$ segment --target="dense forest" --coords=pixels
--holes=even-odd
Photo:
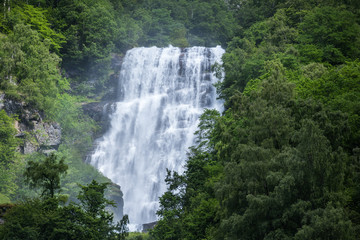
[[[84,114],[81,107],[83,103],[100,100],[106,93],[111,73],[111,59],[113,55],[121,56],[130,48],[138,46],[212,46],[221,45],[226,49],[222,65],[213,66],[214,74],[225,77],[216,87],[225,104],[224,112],[207,109],[200,118],[196,145],[189,150],[184,174],[169,171],[166,180],[168,189],[160,199],[159,221],[149,235],[127,238],[170,239],[360,239],[360,3],[355,0],[269,0],[59,0],[2,0],[0,8],[0,94],[13,101],[22,102],[26,107],[38,110],[47,122],[57,121],[62,127],[62,142],[55,155],[45,156],[39,153],[21,155],[17,150],[22,140],[16,137],[17,116],[0,111],[0,203],[7,203],[10,209],[4,216],[5,223],[0,225],[0,239],[125,239],[127,218],[116,224],[104,207],[114,204],[103,196],[110,182],[82,159],[91,146],[93,134],[99,128],[93,120]],[[38,171],[49,173],[39,177]]]

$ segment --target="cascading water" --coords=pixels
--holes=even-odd
[[[224,51],[221,47],[212,48],[196,47],[182,49],[171,47],[165,48],[135,48],[127,52],[121,68],[119,83],[119,101],[114,106],[114,111],[111,117],[111,126],[108,132],[100,139],[97,149],[91,157],[91,163],[114,182],[120,185],[124,194],[124,213],[128,214],[131,224],[141,224],[156,221],[156,213],[158,206],[158,199],[166,189],[164,180],[166,176],[166,169],[182,172],[188,147],[194,143],[194,134],[198,123],[198,119],[204,108],[215,108],[220,110],[222,104],[216,100],[216,93],[213,84],[218,80],[211,71],[211,66],[216,62],[221,62],[221,57]]]

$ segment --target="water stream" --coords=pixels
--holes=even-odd
[[[213,84],[218,80],[211,71],[211,66],[216,62],[221,62],[221,57],[224,51],[221,47],[212,48],[196,47],[182,49],[171,46],[167,48],[136,48],[129,50],[124,58],[120,73],[119,84],[118,102],[114,104],[114,111],[111,116],[111,126],[107,133],[99,140],[98,145],[90,160],[93,165],[114,182],[120,185],[124,194],[124,213],[129,215],[130,222],[136,225],[156,221],[156,212],[158,208],[158,199],[166,189],[165,181],[166,169],[182,172],[185,163],[187,150],[194,142],[194,133],[198,123],[198,119],[204,108],[212,108],[221,109],[222,103],[216,100],[217,95]]]

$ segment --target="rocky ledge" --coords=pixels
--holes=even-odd
[[[100,137],[109,129],[110,123],[110,116],[114,111],[115,106],[114,102],[107,101],[104,101],[100,102],[95,102],[87,103],[82,105],[83,112],[95,121],[97,122],[100,127],[100,129],[95,133],[94,138],[95,139]]]
[[[15,123],[15,127],[18,132],[16,137],[23,139],[22,143],[19,147],[19,151],[24,154],[27,154],[39,151],[45,153],[43,154],[48,154],[53,151],[57,150],[57,149],[61,142],[61,129],[59,124],[55,122],[49,122],[43,121],[43,113],[37,110],[32,109],[24,103],[12,100],[6,98],[5,94],[0,94],[0,110],[4,110],[9,115],[16,115],[18,120]]]
[[[114,220],[117,221],[121,220],[121,219],[123,216],[123,209],[124,203],[123,198],[123,194],[121,190],[120,186],[114,183],[112,183],[108,186],[108,190],[106,193],[106,198],[107,198],[115,203],[115,207],[109,206],[107,210],[113,213],[114,215]]]

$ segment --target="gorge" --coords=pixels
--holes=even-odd
[[[216,91],[213,84],[218,81],[211,70],[211,66],[216,62],[220,63],[224,50],[219,46],[214,48],[196,47],[182,49],[170,46],[166,48],[135,48],[127,51],[120,71],[118,99],[113,105],[113,112],[110,117],[111,121],[110,127],[106,134],[98,140],[96,149],[89,162],[115,183],[120,185],[124,194],[124,213],[129,215],[131,228],[138,229],[141,224],[156,221],[156,213],[158,206],[158,199],[166,189],[165,181],[166,169],[182,172],[185,162],[187,148],[194,144],[194,133],[197,127],[199,117],[205,108],[213,108],[221,110],[222,102],[217,99]]]

